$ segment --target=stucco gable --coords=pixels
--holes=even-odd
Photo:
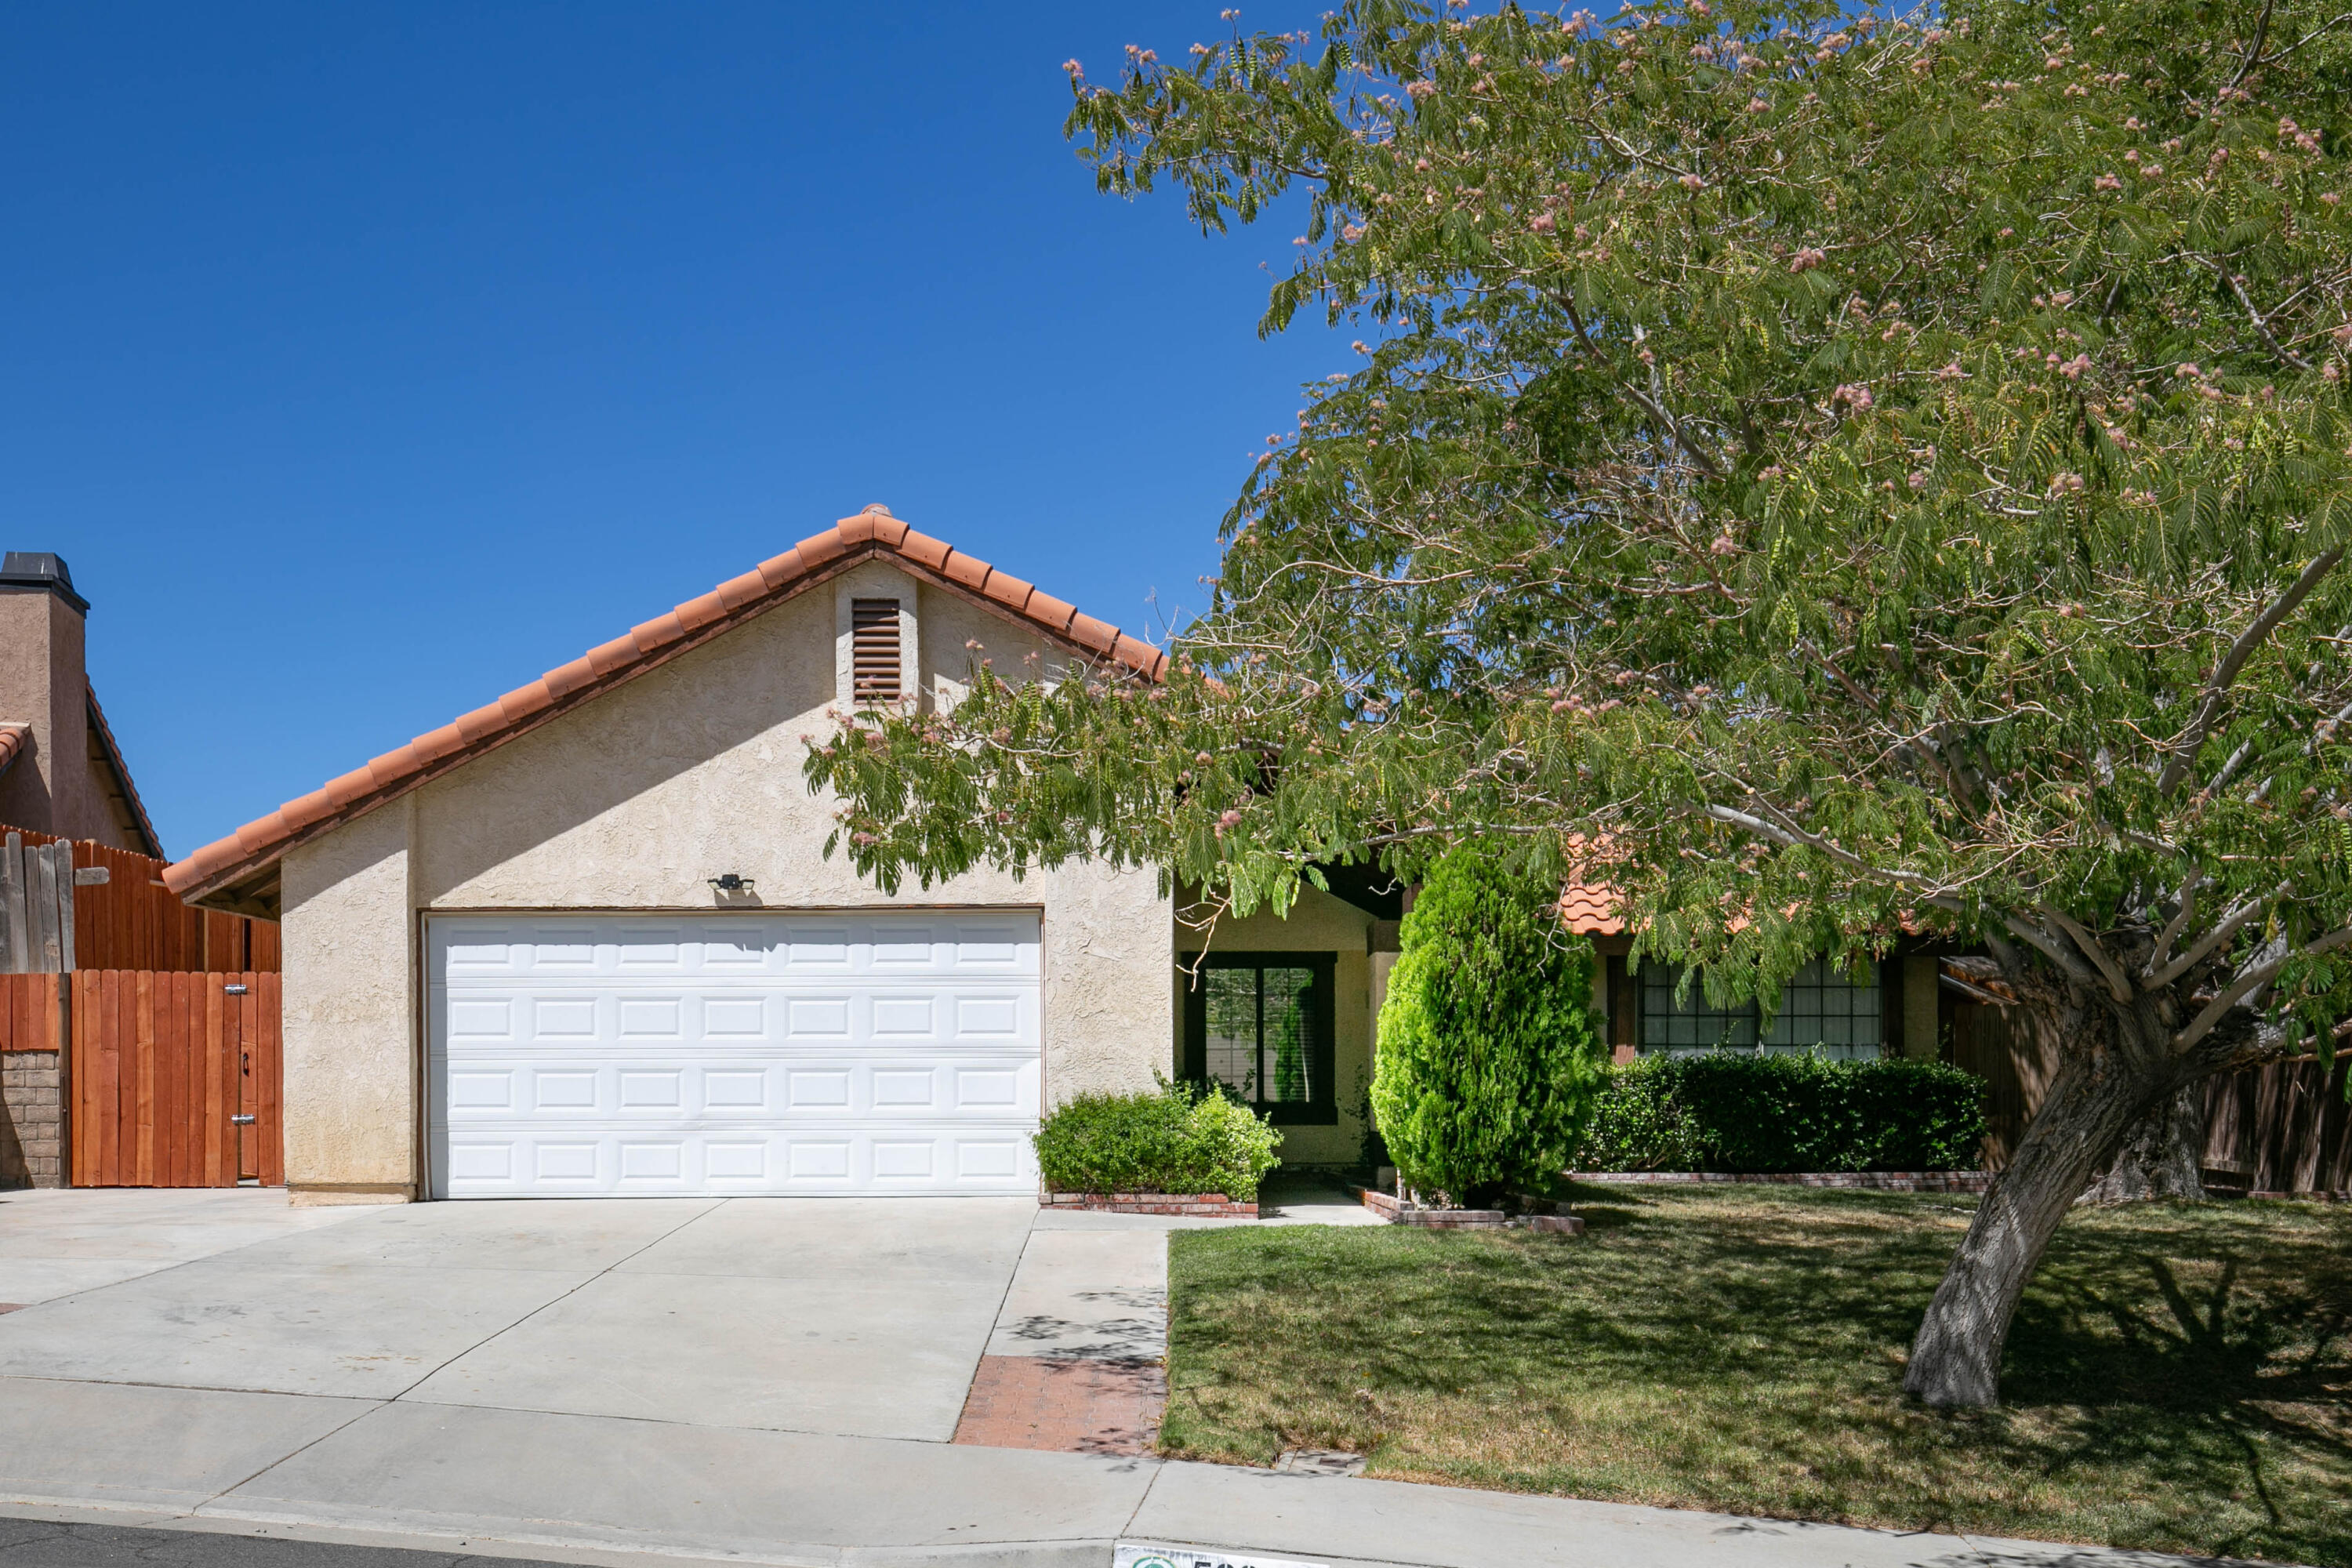
[[[165,883],[190,902],[276,918],[279,905],[278,866],[287,851],[404,795],[425,784],[866,563],[879,560],[924,584],[1007,620],[1047,643],[1094,662],[1117,665],[1153,680],[1164,672],[1166,655],[1021,580],[910,528],[877,505],[803,542],[784,553],[477,710],[405,744],[197,850],[165,870]]]

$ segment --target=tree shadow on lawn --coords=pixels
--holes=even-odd
[[[1974,1206],[1968,1199],[1841,1192],[1628,1194],[1619,1187],[1586,1237],[1360,1230],[1265,1240],[1243,1231],[1179,1237],[1170,1442],[1180,1450],[1253,1459],[1277,1444],[1370,1451],[1377,1474],[1629,1500],[2327,1562],[2352,1562],[2352,1522],[2337,1500],[2352,1478],[2345,1396],[2352,1227],[2331,1216],[2260,1213],[2251,1205],[2088,1211],[2071,1218],[2030,1293],[2009,1343],[2003,1409],[1958,1415],[1925,1410],[1899,1394],[1907,1342]]]

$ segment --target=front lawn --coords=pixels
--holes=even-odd
[[[1294,1446],[1364,1452],[1374,1476],[1669,1506],[2338,1564],[2352,1559],[2352,1210],[2300,1205],[2144,1205],[2071,1215],[2027,1297],[2007,1349],[2002,1409],[1944,1415],[1906,1403],[1899,1389],[1907,1342],[1973,1207],[1973,1199],[1756,1187],[1673,1190],[1580,1187],[1586,1237],[1293,1226],[1181,1232],[1171,1237],[1171,1396],[1160,1442],[1173,1455],[1262,1465]]]

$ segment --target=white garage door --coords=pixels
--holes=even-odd
[[[1034,912],[942,910],[862,914],[446,917],[429,921],[430,1157],[435,1194],[453,1198],[601,1194],[1034,1194],[1037,1181],[1032,1143],[1041,1101],[1040,921]]]

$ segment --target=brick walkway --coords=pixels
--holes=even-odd
[[[1165,1372],[1158,1363],[1138,1359],[1093,1359],[1049,1356],[985,1355],[981,1360],[953,1439],[956,1444],[1108,1455],[1139,1455],[1151,1451],[1166,1397]]]

